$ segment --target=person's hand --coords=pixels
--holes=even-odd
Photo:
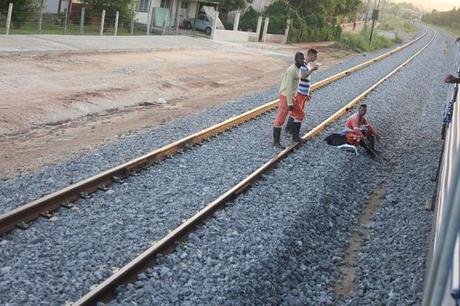
[[[365,144],[368,148],[370,145],[370,143],[368,139],[364,137],[362,137],[360,141],[364,143],[364,146]]]
[[[312,65],[311,70],[314,71],[315,71],[319,69],[319,64],[314,62],[313,64],[312,62]]]
[[[455,78],[454,77],[452,74],[448,74],[450,75],[447,75],[445,79],[445,83],[453,83]]]

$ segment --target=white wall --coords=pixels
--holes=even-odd
[[[283,43],[284,41],[284,35],[280,34],[267,34],[266,41],[264,42],[273,43]]]
[[[216,29],[216,31],[214,35],[214,40],[222,41],[237,42],[247,42],[251,41],[253,42],[257,41],[257,37],[255,32],[234,31],[230,30],[222,30]]]
[[[45,3],[45,8],[44,12],[47,13],[53,14],[57,14],[58,6],[58,0],[47,0]]]
[[[135,20],[137,23],[146,24],[147,24],[147,17],[148,13],[144,12],[136,12],[135,16]]]

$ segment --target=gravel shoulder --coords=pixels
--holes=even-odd
[[[0,177],[0,213],[4,212],[21,204],[29,202],[65,186],[99,173],[102,169],[107,169],[132,159],[178,139],[196,132],[277,98],[278,84],[272,88],[239,98],[223,105],[209,108],[201,113],[161,124],[159,127],[150,129],[140,133],[121,135],[114,141],[97,149],[93,153],[84,154],[74,159],[67,160],[61,163],[42,168],[36,171],[20,173],[15,178]],[[368,54],[359,55],[338,65],[319,72],[313,77],[314,81],[318,81],[384,53],[389,50],[385,49]],[[414,37],[421,34],[420,30]],[[334,100],[338,97],[330,97]]]
[[[371,120],[384,136],[381,149],[390,162],[369,159],[364,155],[357,157],[324,145],[321,139],[315,139],[287,159],[261,182],[191,235],[187,242],[180,245],[175,253],[161,258],[155,267],[140,275],[138,281],[120,289],[116,300],[111,305],[139,304],[226,305],[262,304],[267,305],[371,305],[377,301],[386,305],[420,305],[432,213],[424,210],[424,205],[434,191],[434,183],[429,179],[435,171],[441,148],[440,133],[442,112],[448,86],[442,86],[442,78],[451,68],[455,47],[449,42],[449,52],[440,58],[443,42],[452,38],[440,35],[435,42],[416,59],[366,98]],[[369,231],[359,252],[358,277],[352,296],[346,299],[336,299],[333,289],[339,277],[339,270],[350,235],[359,226],[358,219],[362,208],[374,190],[383,186],[385,190],[383,200],[368,226]],[[342,119],[325,132],[337,131],[344,124]],[[425,64],[434,58],[440,59],[436,68]]]
[[[374,188],[385,181],[393,166],[368,159],[365,155],[356,157],[327,146],[318,137],[286,160],[260,184],[238,199],[190,237],[178,252],[161,259],[161,264],[140,278],[140,282],[121,291],[118,299],[123,305],[130,300],[139,303],[199,303],[205,301],[217,304],[263,304],[324,303],[333,303],[332,289],[339,275],[335,264],[340,261],[350,232],[362,204]],[[276,152],[270,145],[271,114],[260,120],[250,122],[227,133],[199,148],[160,164],[106,193],[98,193],[92,199],[80,202],[72,212],[60,211],[52,221],[38,220],[28,231],[14,231],[2,237],[0,253],[4,265],[0,272],[0,302],[6,301],[13,305],[41,305],[51,301],[57,305],[76,299],[145,249],[153,241],[158,239],[272,156]],[[40,176],[21,177],[14,181],[6,181],[1,187],[2,196],[14,197],[20,194],[25,197],[38,195],[21,190],[20,183],[34,190],[48,184],[39,179],[49,180],[49,185],[58,185],[75,175],[90,164],[94,170],[101,167],[97,160],[111,163],[128,151],[136,155],[156,144],[165,143],[181,135],[265,102],[276,94],[275,88],[253,97],[248,97],[222,108],[209,110],[201,114],[169,124],[163,133],[168,136],[161,139],[161,129],[129,137],[116,146],[98,152],[97,159],[80,160],[42,172]],[[379,128],[388,132],[383,139],[384,154],[403,153],[407,148],[401,130],[414,131],[398,108],[412,109],[404,113],[415,119],[424,108],[411,108],[409,103],[401,105],[401,101],[422,101],[425,96],[418,96],[413,90],[414,79],[424,85],[434,98],[443,95],[441,87],[435,86],[438,76],[447,69],[440,64],[424,78],[415,78],[425,61],[418,59],[395,76],[398,80],[397,86],[388,86],[391,81],[385,82],[378,91],[368,97],[371,106],[369,118]],[[429,36],[415,45],[383,62],[317,92],[308,107],[306,129],[320,122],[402,61],[428,41]],[[424,60],[440,57],[441,37],[424,54]],[[434,102],[424,110],[430,114],[425,120],[432,120],[443,104]],[[405,90],[412,93],[404,100],[398,98]],[[342,120],[327,131],[338,130]],[[363,168],[350,166],[361,160]],[[202,176],[197,181],[197,168]]]

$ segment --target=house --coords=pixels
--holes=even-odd
[[[202,9],[203,6],[209,6],[217,8],[217,3],[208,1],[198,0],[140,0],[137,6],[135,18],[137,23],[146,25],[148,22],[148,14],[150,9],[152,13],[151,27],[161,28],[166,20],[168,25],[172,27],[176,24],[182,24],[184,19],[193,18],[197,18],[198,14]]]

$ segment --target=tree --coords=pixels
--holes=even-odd
[[[219,11],[225,15],[232,11],[237,10],[243,10],[247,8],[248,4],[248,3],[252,3],[252,0],[217,0],[218,3],[219,1]]]
[[[13,10],[14,12],[12,16],[12,23],[14,27],[19,27],[27,20],[32,16],[33,16],[36,10],[36,4],[35,0],[0,0],[0,11],[6,12],[8,11],[9,3],[13,3]]]
[[[93,15],[97,15],[101,14],[102,10],[106,10],[106,15],[110,16],[114,16],[117,10],[119,13],[120,19],[131,20],[132,16],[133,16],[136,4],[136,0],[83,0],[84,4],[85,3],[91,6],[91,10],[90,10]]]

